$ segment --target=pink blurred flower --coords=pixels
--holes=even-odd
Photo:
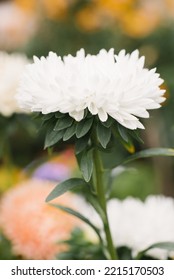
[[[68,238],[74,227],[80,225],[80,221],[74,217],[45,203],[45,199],[55,184],[38,180],[27,180],[9,191],[3,196],[0,207],[0,225],[5,235],[12,243],[13,252],[27,259],[54,259],[57,254],[67,249],[67,245],[62,244],[58,242]],[[66,194],[53,201],[73,208],[74,207],[76,195]]]

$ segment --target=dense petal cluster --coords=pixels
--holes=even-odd
[[[126,246],[131,249],[134,256],[139,252],[147,248],[155,243],[162,242],[174,242],[174,199],[170,197],[165,197],[161,195],[155,196],[151,195],[143,202],[137,198],[129,197],[122,201],[114,198],[109,201],[107,206],[109,222],[110,224],[113,241],[116,247]],[[95,211],[89,206],[84,207],[84,203],[80,203],[82,204],[81,213],[90,219],[94,224],[100,228],[102,228],[102,223]],[[148,255],[160,259],[167,259],[168,256],[174,258],[174,252],[168,252],[167,250],[157,249],[152,249],[148,251]]]
[[[69,238],[71,232],[76,226],[80,226],[79,220],[72,216],[60,210],[54,208],[45,203],[45,199],[54,186],[54,183],[38,180],[37,179],[24,182],[10,190],[3,196],[0,207],[0,226],[7,238],[12,242],[12,246],[14,253],[28,259],[54,259],[57,253],[67,250],[67,246],[58,242]],[[55,200],[57,203],[74,208],[76,195],[66,194]]]
[[[111,227],[114,243],[118,246],[127,246],[133,249],[134,254],[140,251],[145,249],[149,246],[155,243],[162,242],[174,242],[174,199],[172,198],[161,196],[150,196],[143,202],[134,198],[128,198],[123,201],[120,201],[116,199],[111,200],[108,205],[108,210]],[[149,251],[148,250],[148,254],[156,258],[162,259],[166,259],[169,253],[165,250],[157,249],[153,249]],[[174,257],[174,252],[170,254]]]
[[[0,113],[4,116],[9,116],[16,112],[21,112],[21,110],[18,105],[15,97],[16,93],[16,91],[19,85],[19,81],[22,74],[26,65],[30,62],[29,61],[26,57],[26,56],[19,54],[8,54],[4,52],[0,52]]]
[[[17,98],[21,107],[28,110],[41,112],[45,114],[58,111],[62,113],[67,113],[77,121],[81,121],[84,117],[84,112],[87,108],[92,115],[98,115],[99,119],[104,123],[109,115],[122,125],[130,129],[144,128],[138,117],[148,118],[149,114],[147,110],[159,108],[161,103],[166,99],[163,97],[164,91],[159,88],[163,81],[156,72],[156,69],[149,70],[144,67],[144,57],[139,58],[139,54],[138,49],[130,54],[126,54],[124,49],[115,56],[113,48],[108,51],[103,49],[96,55],[86,55],[82,48],[74,57],[70,55],[62,57],[63,59],[51,51],[47,57],[41,57],[41,60],[34,56],[34,63],[27,66],[21,82]]]

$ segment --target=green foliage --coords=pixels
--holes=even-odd
[[[75,154],[77,155],[87,148],[87,147],[89,140],[89,136],[90,138],[89,134],[84,135],[86,136],[80,138],[76,140],[75,145]]]
[[[63,137],[63,141],[66,141],[70,139],[75,135],[76,129],[76,122],[73,122],[71,126],[65,130],[64,136]]]
[[[101,123],[104,125],[104,126],[108,128],[112,126],[115,121],[116,120],[111,117],[109,115],[107,121]]]
[[[174,242],[159,242],[161,243],[156,243],[150,246],[144,250],[138,253],[138,254],[136,258],[137,259],[141,259],[149,250],[157,248],[160,249],[167,250],[168,252],[170,251],[174,251]]]
[[[120,260],[131,260],[133,259],[132,254],[132,250],[129,248],[125,246],[120,246],[122,247],[118,247],[117,250],[118,255]]]
[[[106,148],[111,138],[111,129],[106,127],[107,126],[103,126],[102,123],[98,122],[97,127],[97,136],[98,140],[104,149],[105,148]]]
[[[42,144],[44,140],[43,134],[41,133],[37,136],[37,131],[40,120],[36,119],[34,121],[30,115],[22,114],[13,114],[12,116],[6,117],[0,115],[0,159],[5,160],[5,162],[7,158],[14,164],[20,166],[26,166],[30,162],[35,159],[36,155],[43,150],[42,148]],[[40,116],[40,114],[36,114]]]
[[[57,204],[50,204],[50,205],[63,211],[69,214],[74,216],[82,221],[92,228],[95,232],[99,238],[100,241],[101,239],[100,232],[98,228],[90,222],[90,220],[88,219],[80,213],[76,211],[71,208],[67,207]]]
[[[68,191],[72,190],[73,188],[82,187],[80,186],[87,187],[88,187],[88,185],[83,179],[79,178],[72,178],[67,180],[63,182],[62,182],[55,187],[51,193],[47,196],[46,201],[47,202],[48,202],[60,196]]]
[[[15,256],[12,252],[12,247],[10,241],[7,239],[6,238],[1,232],[0,234],[0,260],[14,260],[19,259],[19,256]]]
[[[90,119],[84,119],[81,121],[77,123],[76,132],[76,137],[79,138],[80,138],[87,134],[92,126],[93,120],[93,118],[88,118]]]
[[[71,233],[71,238],[68,240],[64,240],[66,241],[62,242],[68,245],[68,249],[66,252],[60,253],[57,257],[57,259],[64,260],[102,260],[106,259],[103,253],[103,251],[101,245],[98,243],[92,243],[91,241],[87,240],[85,235],[83,231],[81,229],[77,228]]]
[[[45,140],[44,149],[45,149],[54,145],[58,143],[63,137],[65,131],[64,130],[56,131],[51,128],[47,130]]]
[[[80,166],[79,166],[83,176],[86,182],[89,182],[91,178],[93,171],[93,154],[92,156],[93,150],[88,150],[90,151],[84,151],[82,154],[80,161]]]
[[[128,195],[134,197],[139,198],[143,200],[149,195],[154,194],[159,194],[159,186],[156,181],[155,172],[153,168],[152,163],[148,162],[147,164],[143,162],[136,162],[136,165],[134,162],[134,165],[130,165],[129,168],[126,168],[117,173],[117,175],[113,175],[114,177],[112,178],[113,182],[112,183],[112,187],[110,197],[116,197],[121,200],[126,198]]]
[[[73,118],[69,117],[65,116],[67,117],[61,118],[60,117],[56,123],[55,127],[54,128],[55,131],[59,131],[67,128],[71,126],[73,122]]]
[[[166,148],[152,148],[150,149],[144,150],[134,154],[134,155],[131,156],[127,158],[124,162],[127,163],[133,161],[137,159],[152,157],[157,156],[174,156],[174,149]]]
[[[128,143],[129,141],[129,137],[127,131],[128,130],[119,124],[116,126],[118,127],[118,131],[123,140]]]

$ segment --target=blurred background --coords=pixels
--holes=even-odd
[[[62,55],[75,54],[78,49],[84,48],[87,53],[96,54],[101,48],[109,49],[114,47],[116,54],[121,49],[125,49],[130,52],[138,48],[141,54],[146,56],[146,67],[151,68],[157,67],[157,71],[165,81],[162,87],[166,89],[166,100],[161,109],[151,112],[151,118],[144,121],[146,129],[140,133],[145,144],[134,143],[136,151],[153,147],[167,147],[174,148],[174,0],[168,0],[39,0],[16,0],[6,1],[0,0],[0,52],[17,53],[25,55],[28,59],[32,59],[33,55],[40,56],[46,56],[50,50]],[[66,153],[73,148],[73,143],[60,145],[52,156],[48,155],[47,151],[43,151],[44,131],[38,133],[39,123],[30,116],[15,112],[7,116],[1,112],[1,103],[0,108],[0,195],[13,186],[26,178],[34,176],[40,172],[35,170],[44,163],[58,163],[57,174],[53,165],[41,171],[41,179],[51,180],[57,176],[55,181],[60,181],[65,178],[63,173],[66,166],[71,171],[67,177],[78,172],[72,153],[72,163],[66,160]],[[140,160],[117,171],[117,176],[114,182],[115,186],[112,195],[122,199],[130,195],[144,200],[149,194],[162,194],[174,197],[174,158],[158,158]],[[113,157],[113,161],[129,155],[129,151],[120,148]],[[49,174],[51,169],[54,177],[48,178],[45,174]],[[0,91],[4,82],[0,76]],[[62,151],[65,156],[61,165]],[[3,65],[0,60],[1,70],[3,72]]]

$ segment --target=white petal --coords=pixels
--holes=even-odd
[[[100,120],[103,122],[105,122],[108,118],[108,116],[106,112],[101,108],[98,110],[98,115]]]
[[[159,88],[163,81],[158,73],[156,73],[156,68],[149,70],[144,68],[144,57],[139,57],[139,51],[136,50],[130,54],[126,54],[125,50],[121,50],[118,55],[114,55],[114,49],[107,51],[103,49],[96,55],[85,55],[84,48],[77,52],[76,56],[68,55],[61,60],[55,53],[50,52],[48,57],[39,59],[35,57],[33,64],[29,65],[21,81],[19,93],[21,106],[28,109],[37,110],[50,113],[57,109],[63,113],[68,113],[79,122],[84,116],[84,110],[88,109],[93,116],[97,114],[101,121],[106,121],[109,114],[116,120],[129,129],[144,128],[138,118],[148,118],[149,114],[146,110],[156,109],[160,107],[165,98],[163,97],[164,91]]]
[[[82,111],[74,111],[69,113],[69,115],[75,119],[75,120],[79,122],[80,121],[83,119],[84,115],[84,110]]]

